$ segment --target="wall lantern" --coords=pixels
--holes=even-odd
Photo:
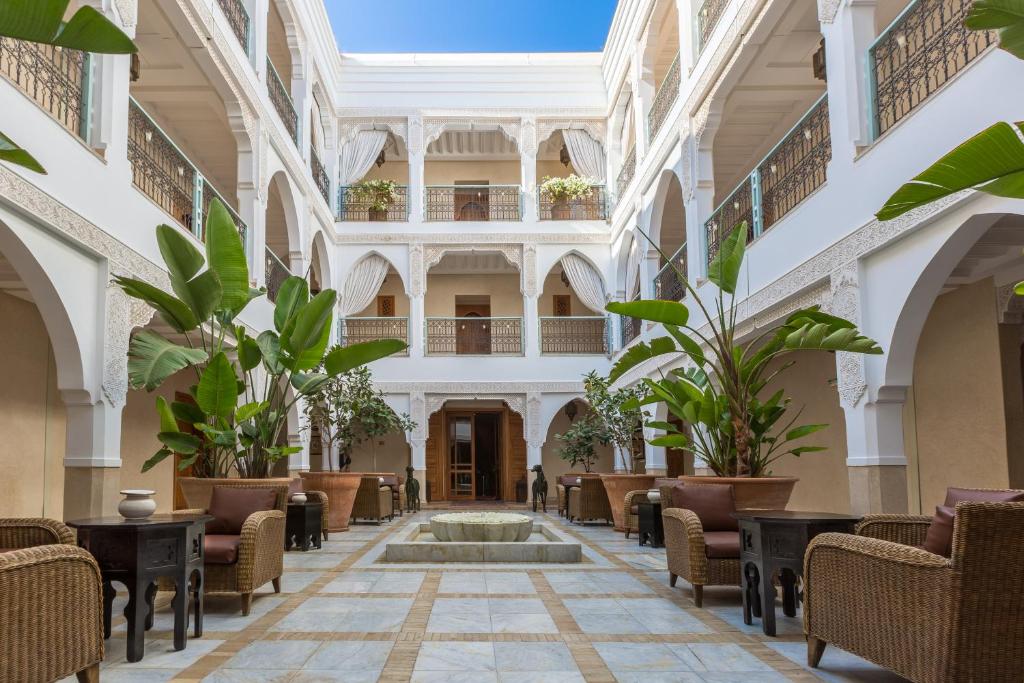
[[[563,142],[559,155],[559,160],[564,166],[568,167],[571,161],[566,145]]]

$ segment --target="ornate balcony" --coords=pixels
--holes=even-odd
[[[623,195],[634,175],[636,166],[636,152],[634,146],[629,151],[624,159],[619,173],[617,178],[616,187],[617,196],[620,197]]]
[[[175,220],[200,239],[204,239],[205,217],[212,199],[217,197],[228,211],[239,230],[244,242],[247,237],[247,226],[218,191],[134,99],[129,98],[128,159],[132,166],[133,184]]]
[[[551,355],[576,355],[607,354],[609,350],[608,329],[608,319],[603,316],[578,316],[564,317],[540,317],[540,335],[541,353]]]
[[[679,56],[678,52],[670,67],[653,100],[648,117],[648,139],[653,140],[657,135],[665,121],[671,109],[678,97],[681,81]]]
[[[218,0],[218,4],[229,23],[240,44],[248,55],[250,51],[250,21],[248,13],[242,1],[240,0]]]
[[[383,208],[374,208],[374,203],[372,198],[360,192],[353,186],[343,186],[339,188],[338,221],[346,222],[365,221],[390,222],[403,222],[408,220],[408,186],[398,185],[395,190],[392,201]]]
[[[538,210],[539,220],[605,220],[607,216],[607,194],[603,185],[593,185],[590,196],[556,202],[546,192],[540,192],[538,198]]]
[[[748,222],[747,243],[768,229],[827,181],[827,166],[831,158],[831,146],[827,96],[823,95],[756,167],[754,171],[723,201],[705,223],[708,263],[713,259],[722,240],[742,221]]]
[[[704,50],[703,49],[729,3],[729,0],[704,0],[697,12],[697,17],[698,51]]]
[[[268,57],[267,62],[267,83],[269,98],[295,144],[298,145],[298,120],[293,101],[287,88]]]
[[[686,291],[677,274],[677,267],[683,278],[688,277],[686,244],[684,243],[670,258],[668,263],[663,266],[654,278],[655,296],[658,299],[676,301],[680,301],[684,298]]]
[[[427,318],[425,322],[426,328],[426,355],[502,355],[511,356],[522,355],[524,347],[522,317],[463,317],[461,318]]]
[[[265,247],[265,278],[267,293],[267,297],[270,301],[275,302],[278,291],[285,280],[292,275],[290,270],[271,249]]]
[[[385,339],[399,339],[408,342],[409,338],[408,317],[350,317],[339,320],[339,336],[340,344],[344,346],[364,342]],[[409,355],[407,349],[400,355]]]
[[[619,316],[620,326],[620,349],[625,347],[640,335],[642,323],[640,319],[620,314]],[[642,294],[638,293],[633,297],[632,301],[637,301],[642,298]]]
[[[426,186],[425,191],[426,221],[521,221],[521,195],[519,185],[459,185],[457,186]]]
[[[971,8],[972,0],[915,0],[879,36],[869,50],[868,64],[872,110],[871,122],[873,137],[881,135],[909,114],[996,41],[996,32],[966,30],[962,22]]]
[[[88,142],[90,107],[90,55],[80,51],[30,42],[0,36],[0,73],[68,130]]]
[[[316,185],[328,206],[330,206],[330,181],[327,173],[312,146],[310,149],[310,168],[312,177]]]

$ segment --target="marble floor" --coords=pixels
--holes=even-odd
[[[269,583],[255,596],[249,617],[241,617],[237,597],[208,596],[203,638],[189,640],[186,650],[173,652],[170,608],[162,607],[147,638],[145,659],[127,664],[123,623],[107,642],[101,678],[106,683],[165,681],[340,682],[552,683],[595,682],[810,681],[892,683],[904,680],[838,649],[828,647],[819,670],[806,669],[801,620],[778,615],[778,638],[764,637],[759,626],[742,624],[739,588],[706,588],[704,609],[694,607],[689,586],[682,580],[669,589],[664,550],[641,547],[605,526],[574,526],[551,514],[537,516],[583,543],[586,561],[580,565],[494,564],[386,564],[378,559],[387,540],[437,511],[405,516],[381,527],[354,525],[349,532],[333,534],[320,551],[286,553],[281,594],[274,594]]]

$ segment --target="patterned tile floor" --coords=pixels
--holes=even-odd
[[[274,595],[269,584],[256,595],[250,616],[240,617],[238,598],[209,596],[202,639],[190,639],[186,649],[176,653],[171,646],[172,615],[166,606],[159,610],[141,663],[126,663],[123,622],[107,642],[101,678],[106,683],[165,681],[219,682],[234,681],[307,683],[316,682],[512,683],[760,681],[898,682],[904,680],[840,650],[828,647],[819,670],[805,669],[805,649],[800,618],[785,618],[778,609],[778,638],[764,637],[758,624],[743,625],[738,588],[706,588],[704,609],[695,608],[684,580],[669,589],[664,551],[641,547],[605,526],[571,526],[551,514],[537,516],[584,542],[589,560],[581,565],[393,565],[375,561],[387,539],[437,510],[401,518],[380,527],[356,525],[348,533],[334,534],[320,551],[286,553],[281,595]]]

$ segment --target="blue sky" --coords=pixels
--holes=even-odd
[[[535,52],[598,51],[603,47],[617,0],[324,0],[339,46],[345,52]]]

